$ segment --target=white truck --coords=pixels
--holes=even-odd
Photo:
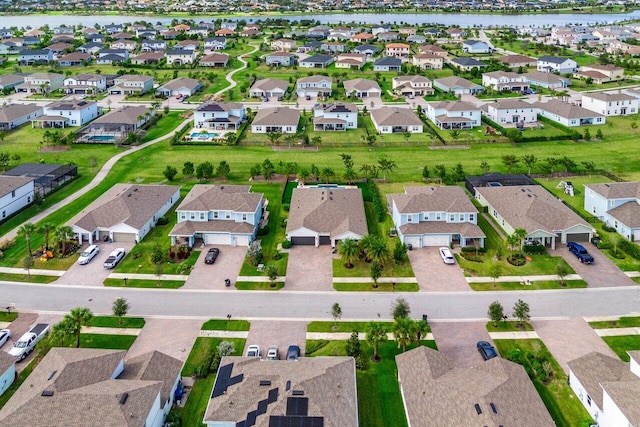
[[[50,325],[46,323],[39,323],[34,326],[18,340],[14,343],[12,348],[8,352],[10,356],[16,357],[18,361],[24,360],[34,349],[36,345],[43,337],[47,335],[50,329]]]

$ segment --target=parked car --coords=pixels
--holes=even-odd
[[[269,360],[277,360],[279,359],[278,352],[278,346],[273,345],[268,347],[268,350],[266,359]]]
[[[88,264],[99,252],[99,247],[96,245],[91,245],[88,247],[83,251],[78,259],[78,264],[83,265]]]
[[[300,355],[300,347],[296,345],[292,345],[288,347],[287,353],[286,360],[291,361],[296,361],[299,359]]]
[[[583,246],[575,242],[568,242],[567,245],[568,250],[572,252],[579,260],[581,263],[590,264],[594,263],[594,259]]]
[[[111,269],[115,268],[122,259],[124,258],[125,254],[125,249],[123,248],[118,248],[113,251],[105,261],[103,264],[104,268]]]
[[[220,252],[221,251],[217,248],[210,248],[207,253],[204,260],[205,264],[214,264]]]
[[[246,357],[260,358],[260,349],[258,345],[250,345],[247,350]]]
[[[0,329],[0,348],[6,343],[11,336],[11,331],[8,329]]]
[[[34,326],[14,343],[13,346],[8,353],[19,361],[23,360],[34,350],[37,343],[45,336],[49,333],[50,325],[46,323],[39,323]]]
[[[442,248],[439,248],[439,252],[442,259],[445,264],[455,264],[455,259],[449,248],[444,247],[440,247]]]
[[[480,353],[484,359],[486,361],[493,358],[497,357],[498,355],[495,349],[489,342],[483,341],[479,341],[477,344],[477,348]]]

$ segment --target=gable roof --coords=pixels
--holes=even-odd
[[[0,123],[6,123],[11,122],[17,119],[36,112],[44,110],[41,107],[34,104],[10,104],[0,109]]]
[[[374,62],[374,66],[401,66],[402,62],[400,59],[394,56],[386,56],[376,59]]]
[[[491,102],[484,105],[488,107],[488,108],[492,108],[497,110],[512,109],[524,109],[539,108],[521,99],[505,98],[504,99],[500,99],[495,102]]]
[[[426,105],[430,106],[435,109],[443,109],[446,111],[476,111],[480,109],[474,104],[470,102],[464,101],[442,101],[440,102],[431,102]]]
[[[440,78],[434,80],[434,82],[442,86],[449,88],[461,87],[464,88],[482,88],[482,86],[461,77],[453,76],[448,77]]]
[[[101,124],[126,124],[135,125],[139,121],[138,117],[143,116],[152,111],[149,107],[144,106],[126,105],[119,109],[111,111],[93,121],[90,125]]]
[[[359,188],[322,188],[298,187],[293,190],[287,226],[287,233],[303,227],[319,233],[327,233],[333,237],[349,232],[362,236],[367,235],[368,231],[362,193]]]
[[[546,62],[555,64],[559,65],[563,63],[568,60],[569,60],[569,58],[559,57],[547,55],[544,55],[538,58],[538,62]]]
[[[195,90],[195,89],[202,84],[199,80],[186,77],[179,77],[168,82],[158,88],[159,89],[163,89],[174,90],[183,88],[187,88],[191,90]]]
[[[167,401],[175,383],[180,374],[184,362],[158,351],[152,351],[126,360],[125,369],[118,378],[122,379],[150,381],[157,381],[162,382],[162,386],[160,396],[161,403]]]
[[[287,91],[289,87],[289,83],[285,80],[272,78],[268,78],[264,79],[256,80],[250,89],[257,90],[269,90],[280,89],[284,91]]]
[[[626,101],[636,100],[637,98],[633,96],[623,93],[617,93],[595,92],[590,93],[582,94],[583,103],[585,98],[590,98],[598,100],[607,102]]]
[[[31,182],[35,180],[31,177],[22,177],[12,176],[0,175],[0,197],[10,193],[15,190]]]
[[[457,186],[413,186],[411,187],[405,187],[405,194],[391,194],[390,198],[395,204],[400,213],[415,213],[431,211],[446,212],[478,212],[473,204],[469,199],[462,188]]]
[[[252,126],[288,126],[297,127],[298,123],[300,120],[300,112],[299,110],[287,107],[277,107],[275,108],[268,108],[260,109],[256,115],[252,123]]]
[[[329,55],[317,54],[312,56],[311,56],[304,59],[299,62],[302,63],[326,63],[332,61],[333,61],[333,57]]]
[[[421,126],[423,125],[422,121],[418,118],[412,110],[406,108],[388,107],[383,107],[371,111],[371,115],[375,122],[380,126]]]
[[[556,84],[560,82],[570,82],[570,79],[559,76],[552,73],[548,73],[540,71],[534,71],[523,74],[529,81],[533,81],[542,82],[549,84]]]
[[[451,60],[452,63],[457,64],[463,66],[475,66],[479,67],[486,66],[487,64],[481,61],[479,61],[473,58],[467,57],[459,57]]]
[[[634,182],[621,182],[599,183],[585,184],[585,186],[603,197],[607,199],[614,199],[635,198],[640,199],[640,181],[636,181]]]
[[[353,91],[367,91],[374,90],[381,91],[379,84],[374,80],[362,78],[356,78],[358,79],[347,80],[343,82],[344,89],[347,94],[351,93]]]
[[[637,201],[629,201],[606,212],[613,218],[630,228],[640,228],[640,203]]]
[[[238,185],[210,185],[196,184],[176,209],[176,211],[206,211],[215,210],[239,212],[252,213],[256,211],[263,197],[262,193],[250,193],[250,186]]]
[[[545,102],[535,102],[533,105],[540,109],[567,119],[591,118],[594,117],[604,117],[602,115],[577,105],[557,99],[552,99]]]

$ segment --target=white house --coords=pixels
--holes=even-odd
[[[405,187],[403,194],[391,194],[387,196],[388,208],[401,241],[406,244],[411,244],[415,249],[427,246],[448,246],[452,243],[466,246],[477,245],[482,248],[484,244],[485,235],[477,224],[478,211],[466,195],[462,187],[452,186],[421,186],[417,187]]]
[[[204,41],[204,49],[207,50],[221,50],[226,49],[227,45],[227,41],[225,37],[213,37],[209,38],[205,38]]]
[[[184,49],[170,49],[165,52],[166,62],[169,65],[180,65],[191,64],[195,62],[196,57],[196,53],[194,50]]]
[[[471,94],[476,94],[484,91],[484,87],[461,77],[453,76],[441,78],[433,80],[433,87],[437,88],[445,92],[452,93],[456,95]]]
[[[548,55],[544,55],[538,58],[536,67],[538,71],[547,72],[547,73],[572,74],[577,70],[578,66],[576,62],[572,59],[568,58],[551,56]]]
[[[586,211],[602,220],[605,224],[616,229],[616,231],[627,239],[633,241],[640,241],[640,182],[619,182],[588,184],[585,185],[584,208]]]
[[[243,103],[221,102],[212,101],[201,105],[194,111],[194,128],[206,128],[222,130],[237,130],[245,117],[245,109]]]
[[[20,65],[47,64],[53,60],[53,52],[47,48],[43,50],[24,50],[19,52],[18,62]]]
[[[480,108],[471,103],[463,101],[454,101],[448,102],[433,102],[427,103],[426,110],[426,114],[429,119],[441,129],[445,130],[462,129],[471,129],[481,125],[481,112]]]
[[[11,130],[43,114],[43,108],[34,104],[10,104],[0,109],[0,130],[5,131]]]
[[[315,97],[320,96],[331,96],[332,90],[332,83],[333,81],[331,77],[320,75],[315,75],[311,76],[298,79],[296,84],[298,96],[311,96]]]
[[[605,116],[618,116],[633,115],[637,114],[640,101],[638,98],[624,93],[616,93],[595,92],[591,93],[582,94],[582,107]]]
[[[0,221],[4,221],[8,217],[28,206],[33,202],[34,192],[34,178],[30,177],[19,177],[0,175]]]
[[[200,80],[187,77],[179,77],[164,84],[156,89],[156,95],[160,95],[168,97],[171,96],[178,96],[178,95],[186,97],[193,95],[202,89],[203,85]]]
[[[104,92],[106,89],[106,77],[98,74],[92,74],[82,73],[77,75],[67,77],[64,81],[63,91],[68,94],[96,94]]]
[[[572,127],[587,125],[595,125],[604,124],[606,120],[605,116],[574,104],[555,99],[552,99],[544,103],[538,102],[534,104],[539,110],[539,114],[544,117],[548,118],[565,126]]]
[[[291,134],[296,133],[298,129],[298,124],[300,120],[300,110],[287,107],[277,107],[275,108],[263,108],[259,109],[251,125],[251,129],[252,133],[264,133],[277,132]]]
[[[153,87],[154,81],[153,77],[144,75],[125,75],[127,74],[115,78],[113,86],[108,89],[110,95],[122,95],[143,94],[149,92]]]
[[[463,52],[474,54],[478,54],[491,53],[493,49],[485,42],[477,40],[473,40],[469,39],[464,41],[462,45]]]
[[[250,96],[262,98],[267,97],[274,97],[279,98],[284,96],[287,92],[289,88],[289,85],[288,81],[281,79],[267,78],[265,79],[261,79],[254,82],[250,89]]]
[[[356,129],[358,120],[358,109],[356,105],[351,103],[340,103],[321,104],[313,109],[314,116],[313,120],[314,130],[319,131],[345,131],[348,129]]]
[[[539,109],[535,106],[520,99],[500,99],[495,102],[491,102],[482,106],[483,113],[494,122],[502,125],[513,124],[521,126],[525,124],[537,123],[537,117]]]
[[[250,186],[234,185],[210,185],[196,184],[176,209],[177,223],[169,234],[173,245],[183,243],[194,246],[196,238],[201,239],[204,245],[214,245],[249,246],[254,239],[262,218],[265,202],[262,193],[250,193]]]
[[[0,396],[12,385],[15,379],[16,375],[15,368],[16,358],[12,357],[8,353],[4,351],[0,351]]]
[[[81,126],[96,118],[101,114],[102,110],[95,101],[74,99],[67,99],[56,101],[45,106],[43,116],[32,119],[32,121],[42,122],[45,127],[50,126],[59,126],[61,122],[56,118],[65,119],[60,126],[65,127],[70,126],[72,127]]]
[[[64,75],[55,73],[35,73],[24,77],[24,82],[16,86],[16,92],[42,93],[49,93],[59,89],[63,86],[64,80]]]
[[[555,74],[539,71],[533,71],[528,73],[523,74],[526,78],[529,85],[533,86],[537,86],[550,89],[562,89],[567,87],[571,85],[571,80],[567,78],[555,75]]]
[[[388,43],[385,48],[385,52],[387,56],[391,56],[399,58],[407,58],[411,52],[409,45],[404,43]]]
[[[487,86],[499,91],[507,91],[505,90],[520,92],[527,90],[529,86],[526,76],[512,72],[498,71],[483,73],[482,78],[482,85]]]
[[[382,91],[378,83],[374,80],[361,78],[356,78],[358,79],[346,80],[343,83],[347,97],[354,97],[358,98],[369,97],[378,97],[381,95]]]
[[[433,54],[414,54],[411,59],[413,65],[425,70],[428,69],[443,69],[444,58],[442,56]]]
[[[430,95],[434,93],[431,80],[423,76],[417,75],[409,75],[405,76],[397,76],[392,79],[392,88],[394,93],[405,96],[419,96]]]
[[[408,132],[413,133],[423,133],[423,123],[411,109],[394,107],[383,107],[371,111],[371,118],[376,130],[379,134]]]

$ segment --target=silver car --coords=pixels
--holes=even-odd
[[[442,259],[445,264],[455,264],[455,259],[449,248],[444,247],[440,247],[442,248],[439,248],[439,252]]]
[[[277,360],[279,359],[278,352],[278,346],[273,345],[268,347],[267,355],[266,359],[269,360]]]

